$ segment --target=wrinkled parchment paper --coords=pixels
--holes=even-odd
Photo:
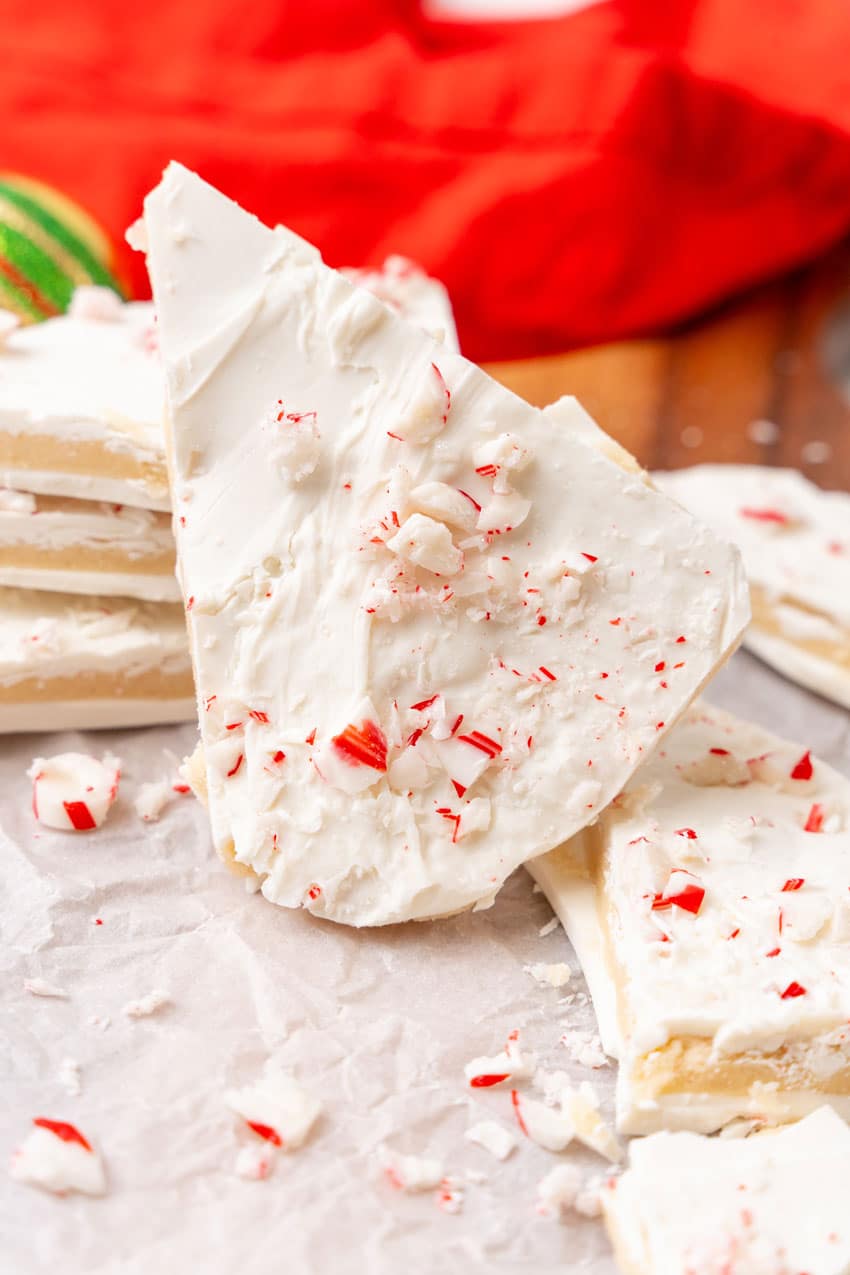
[[[462,1065],[476,1055],[497,1053],[514,1027],[544,1067],[594,1082],[610,1118],[614,1069],[591,1070],[571,1061],[559,1038],[564,1029],[593,1027],[590,1006],[558,1004],[562,995],[585,988],[579,975],[562,992],[538,985],[523,967],[532,962],[576,961],[561,929],[539,937],[552,912],[523,870],[513,875],[492,909],[436,923],[357,932],[274,907],[227,872],[211,852],[204,813],[191,796],[173,800],[157,823],[143,824],[131,805],[141,783],[173,776],[173,758],[192,750],[195,731],[189,726],[109,733],[23,736],[0,741],[0,849],[3,1031],[0,1046],[0,1155],[5,1161],[38,1115],[75,1123],[102,1153],[110,1187],[105,1198],[54,1197],[0,1175],[0,1272],[4,1275],[277,1275],[409,1275],[476,1275],[496,1271],[613,1273],[615,1268],[601,1223],[570,1213],[560,1222],[535,1212],[536,1184],[562,1158],[598,1174],[605,1162],[582,1149],[555,1156],[525,1140],[504,1164],[462,1137],[475,1121],[494,1118],[515,1130],[508,1091],[468,1089]],[[236,1153],[247,1137],[223,1102],[224,1090],[254,1082],[270,1055],[282,1061],[323,1103],[324,1113],[307,1146],[279,1157],[273,1175],[263,1182],[243,1181],[233,1172]],[[850,715],[786,682],[741,652],[710,688],[709,699],[800,741],[850,775]],[[86,836],[54,833],[35,824],[25,772],[33,757],[69,750],[115,751],[124,762],[120,797],[105,828]],[[375,1160],[383,1143],[405,1153],[440,1158],[448,1175],[466,1180],[462,1212],[442,1213],[432,1192],[407,1196],[390,1189]],[[174,1002],[148,1018],[130,1019],[122,1007],[154,989],[166,990]],[[68,1000],[36,998],[23,989],[24,978],[40,978],[68,990]],[[58,1078],[64,1058],[79,1062],[83,1091],[72,1097]]]

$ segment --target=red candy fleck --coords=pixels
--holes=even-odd
[[[68,1123],[56,1121],[41,1117],[33,1118],[33,1124],[38,1127],[44,1128],[62,1140],[69,1143],[77,1143],[90,1153],[92,1150],[91,1145],[75,1126]]]
[[[518,1125],[523,1134],[528,1137],[528,1130],[523,1118],[520,1107],[520,1096],[517,1090],[511,1090],[511,1099]]]
[[[779,955],[781,951],[781,947],[777,947],[766,953],[766,957],[773,958]]]
[[[482,477],[495,477],[499,471],[493,463],[485,465],[476,468],[475,472]]]
[[[814,803],[809,812],[804,828],[806,832],[819,833],[823,831],[824,813],[823,807],[818,803]]]
[[[806,994],[806,989],[796,981],[792,981],[781,994],[781,999],[790,999],[799,997]]]
[[[176,793],[182,795],[188,794],[191,790],[189,784],[175,782],[172,786],[172,790]]]
[[[739,510],[740,516],[753,520],[782,525],[787,525],[790,521],[789,516],[778,510],[770,508],[762,508],[744,507]]]
[[[795,780],[806,781],[811,779],[813,774],[813,766],[810,751],[807,750],[797,762],[790,773],[790,777]]]
[[[656,664],[654,672],[658,673],[664,671],[666,667],[666,661],[662,660]]]
[[[710,748],[708,752],[712,755],[721,756],[730,756],[729,750],[721,748]]]
[[[305,739],[305,743],[309,745],[315,745],[316,732],[315,727],[308,735]]]
[[[476,1088],[484,1088],[493,1086],[501,1083],[509,1078],[510,1073],[502,1074],[486,1074],[473,1076],[470,1080],[470,1086]]]
[[[458,741],[467,743],[488,755],[491,759],[496,757],[502,750],[502,746],[496,741],[479,731],[475,730],[470,733],[471,734],[458,736]]]
[[[75,830],[93,830],[97,825],[87,805],[79,800],[70,802],[63,802],[63,806],[71,824]]]
[[[241,728],[244,724],[240,721],[235,722],[224,725],[226,730],[231,731]]]
[[[598,557],[596,556],[582,551],[582,556],[592,563],[598,562]]]
[[[540,666],[539,671],[546,678],[551,681],[557,681],[557,677],[550,670],[544,666]]]
[[[439,697],[439,694],[434,694],[429,698],[412,705],[411,706],[411,710],[416,711],[423,711],[432,706]]]
[[[272,761],[276,764],[281,764],[285,760],[286,754],[281,750],[277,750],[272,757]]]
[[[691,840],[697,839],[697,834],[692,828],[683,828],[675,831],[675,835]]]
[[[787,880],[782,887],[782,892],[793,892],[799,890],[804,884],[804,878],[792,878]]]
[[[310,901],[314,901],[322,895],[322,890],[319,885],[314,883],[307,889],[307,897]]]
[[[469,493],[461,489],[458,489],[459,493],[467,499],[473,505],[477,512],[481,513],[482,507]],[[503,560],[510,560],[508,559],[503,557]]]
[[[539,616],[537,620],[538,626],[544,626],[547,622],[546,616]]]
[[[258,710],[249,710],[249,717],[261,724],[269,724],[269,719],[268,715],[266,712]]]
[[[273,1127],[257,1122],[246,1120],[247,1125],[262,1138],[267,1141],[278,1147],[282,1146],[282,1141],[278,1133]]]
[[[447,421],[451,405],[451,393],[440,370],[436,364],[432,362],[431,366],[434,372],[437,377],[444,396],[445,402],[444,411],[442,415],[442,421],[445,426]]]
[[[233,777],[240,769],[244,760],[244,754],[240,753],[234,765],[227,773],[227,777]]]
[[[193,608],[195,601],[194,594],[188,598],[186,605],[186,610],[189,611]]]
[[[455,780],[451,780],[452,784],[459,798],[462,798],[467,790],[466,787]]]
[[[359,728],[349,724],[342,733],[332,738],[332,743],[337,752],[348,762],[353,765],[363,765],[382,772],[387,770],[387,742],[385,736],[376,723],[366,720]]]

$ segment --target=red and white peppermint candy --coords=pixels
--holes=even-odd
[[[76,1191],[91,1195],[100,1195],[105,1192],[106,1184],[102,1162],[86,1138],[71,1124],[37,1116],[33,1121],[34,1129],[13,1156],[10,1171],[11,1178],[60,1194]]]
[[[90,831],[103,824],[117,795],[120,778],[120,760],[108,753],[102,761],[84,753],[65,753],[46,759],[37,757],[27,773],[33,781],[32,809],[35,816],[45,826],[59,830]]]
[[[361,792],[375,784],[387,771],[388,742],[370,700],[363,700],[347,724],[336,734],[316,746],[311,759],[317,772],[328,784],[350,794]]]

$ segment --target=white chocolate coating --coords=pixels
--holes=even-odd
[[[796,471],[755,466],[705,465],[654,475],[660,487],[741,549],[748,579],[761,592],[779,632],[767,631],[757,615],[743,642],[788,677],[850,708],[850,669],[798,644],[810,639],[850,649],[850,493],[821,490]]]
[[[736,555],[670,502],[538,412],[323,265],[315,249],[282,228],[270,231],[181,167],[172,165],[144,208],[169,403],[180,571],[189,614],[215,845],[258,873],[266,898],[354,925],[379,924],[454,911],[491,896],[518,863],[549,848],[603,808],[737,641],[748,613]],[[654,667],[663,658],[676,667],[662,687]]]
[[[624,1275],[790,1275],[845,1275],[850,1269],[850,1226],[847,1207],[847,1185],[850,1174],[850,1131],[833,1111],[823,1107],[793,1126],[739,1140],[712,1139],[690,1133],[659,1133],[631,1143],[629,1169],[602,1192],[605,1217]]]
[[[842,1091],[842,1077],[850,1067],[850,893],[850,782],[797,746],[703,703],[693,707],[593,829],[531,868],[570,932],[592,991],[606,1048],[619,1057],[618,1124],[629,1133],[671,1126],[709,1131],[738,1116],[757,1115],[772,1120],[793,1118],[828,1099],[850,1116],[850,1102]],[[787,1069],[806,1067],[822,1088],[799,1081],[786,1092],[781,1069],[775,1085],[726,1086],[648,1096],[635,1077],[652,1052],[678,1040],[699,1040],[711,1046],[705,1066],[717,1067],[746,1053],[757,1059],[784,1049]],[[832,1076],[840,1083],[830,1094]]]

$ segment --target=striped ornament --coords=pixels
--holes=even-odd
[[[114,249],[106,233],[83,209],[49,186],[16,174],[0,173],[0,308],[14,312],[25,323],[36,322],[65,312],[78,285],[107,286],[123,297],[125,292],[114,272]]]

